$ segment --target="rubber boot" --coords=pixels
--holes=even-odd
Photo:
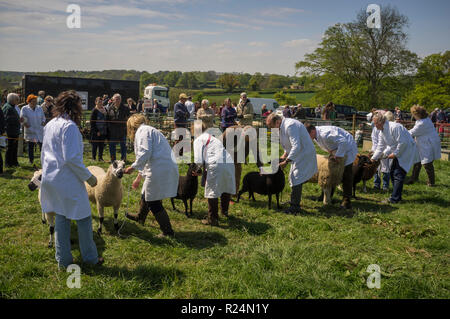
[[[433,162],[425,164],[424,163],[424,167],[426,171],[428,178],[427,186],[433,187],[435,184],[435,173],[434,169]]]
[[[218,220],[219,220],[218,213],[218,198],[209,198],[208,201],[208,214],[207,218],[202,220],[202,224],[206,225],[217,226],[219,225]]]
[[[142,225],[144,225],[145,221],[149,211],[149,208],[145,201],[141,197],[140,208],[140,209],[138,213],[136,214],[130,213],[126,213],[126,216],[127,218],[140,223]]]
[[[405,183],[405,184],[410,185],[418,181],[421,168],[421,163],[419,162],[414,165],[412,174],[407,180]]]

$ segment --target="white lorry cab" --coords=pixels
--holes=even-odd
[[[144,88],[144,100],[148,100],[153,101],[155,98],[158,102],[158,104],[166,110],[168,109],[170,104],[169,97],[169,90],[167,87],[159,86],[155,85],[157,84],[152,84]]]
[[[278,102],[274,99],[264,98],[260,98],[248,97],[253,106],[253,110],[254,114],[261,115],[261,111],[263,103],[264,104],[266,104],[267,110],[271,110],[272,112],[276,112],[276,111],[279,106]]]

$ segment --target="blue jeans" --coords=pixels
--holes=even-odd
[[[390,173],[391,178],[393,186],[393,191],[390,198],[390,201],[394,203],[398,202],[402,200],[402,191],[404,182],[407,172],[402,168],[400,166],[397,158],[396,157],[393,161]]]
[[[60,267],[66,268],[73,263],[73,258],[71,252],[70,234],[71,232],[71,220],[62,215],[56,214],[55,223],[55,257]],[[80,250],[83,261],[87,263],[94,264],[98,263],[98,252],[93,238],[92,223],[92,217],[90,216],[77,221],[77,226]]]
[[[126,160],[127,148],[126,141],[126,137],[125,137],[121,139],[120,140],[120,146],[121,156],[121,160]],[[109,142],[109,148],[111,159],[111,160],[115,160],[116,158],[116,145],[119,143],[117,142]]]
[[[381,173],[377,172],[374,177],[374,188],[380,189],[381,180],[380,178],[380,174],[384,175],[383,176],[382,178],[383,182],[383,189],[388,189],[389,187],[390,173]]]

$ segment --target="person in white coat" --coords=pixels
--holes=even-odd
[[[420,160],[416,145],[413,139],[407,129],[402,124],[388,121],[384,115],[378,113],[373,116],[374,124],[378,130],[380,130],[377,148],[371,159],[373,162],[382,158],[387,158],[392,159],[390,174],[393,185],[393,191],[390,198],[382,201],[382,203],[399,203],[402,199],[402,193],[404,181],[407,173],[412,166]]]
[[[76,220],[77,224],[80,251],[84,262],[95,264],[103,263],[103,258],[99,258],[96,246],[93,240],[91,209],[84,181],[93,187],[97,184],[97,180],[83,164],[83,147],[82,138],[79,129],[82,113],[81,99],[75,91],[65,91],[60,94],[56,100],[55,111],[55,117],[45,126],[41,156],[42,169],[41,190],[41,204],[43,213],[56,212],[55,223],[55,257],[60,267],[65,268],[73,263],[70,239],[71,220]]]
[[[280,167],[283,168],[289,163],[291,163],[289,178],[289,183],[292,190],[289,208],[285,210],[285,213],[292,214],[297,214],[301,212],[300,206],[302,191],[302,185],[310,179],[318,170],[317,165],[316,152],[314,146],[304,125],[298,120],[290,118],[284,118],[274,113],[269,115],[266,121],[267,128],[280,128],[280,141],[282,146],[285,151],[281,158]]]
[[[353,163],[358,152],[356,143],[352,135],[340,127],[332,126],[315,126],[309,123],[305,123],[305,126],[312,140],[314,140],[320,148],[330,154],[330,159],[337,161],[344,161],[344,169],[342,182],[343,184],[343,200],[340,207],[347,209],[351,209],[352,186],[353,182]]]
[[[235,168],[232,156],[227,151],[220,140],[208,133],[206,125],[202,122],[202,129],[203,133],[194,140],[194,159],[195,163],[204,164],[204,174],[206,174],[206,179],[202,175],[202,186],[204,186],[204,196],[208,201],[208,217],[201,222],[206,225],[219,226],[218,205],[220,200],[221,213],[228,218],[229,214],[229,204],[232,194],[236,194]]]
[[[421,161],[414,165],[411,177],[407,180],[406,184],[412,184],[418,180],[422,164],[424,167],[428,177],[427,185],[431,187],[435,185],[435,174],[433,161],[441,158],[441,142],[438,134],[433,124],[426,111],[422,106],[415,105],[410,109],[413,116],[416,120],[414,127],[409,132],[415,139]]]
[[[134,114],[127,120],[127,132],[130,139],[134,142],[135,162],[125,170],[125,174],[130,174],[135,170],[139,171],[138,175],[132,185],[133,189],[138,188],[141,180],[144,176],[144,181],[141,193],[140,209],[137,214],[127,213],[126,217],[143,225],[150,210],[151,211],[159,225],[162,232],[158,237],[169,236],[174,236],[174,232],[168,215],[162,204],[162,199],[176,197],[179,178],[178,168],[175,157],[167,140],[161,132],[155,128],[146,124],[146,117],[142,114]]]
[[[46,122],[45,115],[41,107],[37,105],[37,96],[30,94],[27,98],[28,105],[21,108],[20,114],[20,118],[23,123],[24,129],[24,138],[28,143],[28,151],[29,161],[32,165],[34,161],[34,150],[37,145],[42,149],[43,132],[43,128]]]
[[[393,160],[387,159],[381,159],[380,164],[374,177],[374,189],[381,190],[381,180],[382,182],[382,187],[383,191],[387,191],[389,189],[390,171],[390,165]],[[369,153],[369,157],[372,157],[378,147],[379,131],[372,122],[371,124],[372,128],[371,138],[372,142],[372,147]]]

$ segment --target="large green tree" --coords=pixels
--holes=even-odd
[[[393,79],[394,78],[413,72],[417,66],[417,55],[406,49],[407,35],[404,29],[408,26],[408,19],[391,6],[382,6],[381,11],[381,29],[367,27],[368,14],[363,9],[359,12],[355,21],[349,23],[337,24],[327,29],[319,46],[313,53],[306,55],[304,60],[297,63],[296,68],[304,74],[320,76],[322,87],[319,91],[317,97],[323,101],[330,100],[339,103],[353,104],[363,109],[382,106],[396,102],[398,98],[385,93],[392,89]]]
[[[240,84],[237,76],[233,74],[228,73],[224,73],[226,74],[221,75],[217,81],[217,84],[227,92],[233,92],[234,89],[238,87],[239,87]]]

